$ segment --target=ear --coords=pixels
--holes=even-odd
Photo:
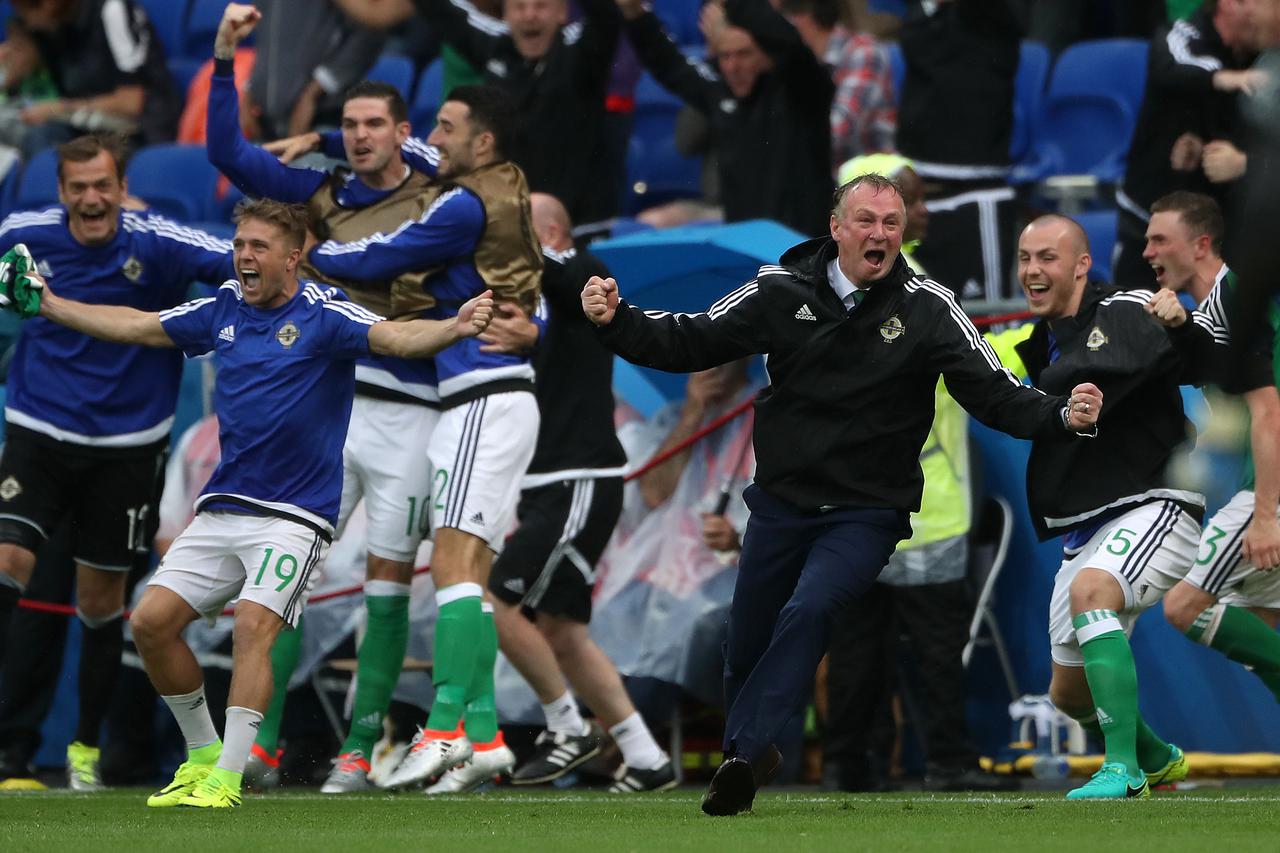
[[[303,248],[298,247],[292,248],[286,258],[285,265],[286,272],[291,273],[295,271],[301,260],[303,252]]]
[[[1092,266],[1092,258],[1090,253],[1086,252],[1080,255],[1076,263],[1076,269],[1075,273],[1077,278],[1087,278],[1088,273]]]
[[[496,147],[496,138],[492,131],[485,130],[477,135],[475,141],[475,153],[481,155],[491,155],[495,153]]]
[[[403,145],[411,134],[411,124],[407,121],[397,123],[396,127],[395,138],[398,145]]]
[[[840,224],[838,217],[834,214],[831,214],[829,221],[829,226],[830,234],[833,239],[838,239],[838,235]]]
[[[1212,248],[1212,239],[1207,235],[1200,235],[1193,241],[1194,253],[1197,259],[1205,257],[1209,254]]]

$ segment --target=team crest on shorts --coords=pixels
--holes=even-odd
[[[19,495],[23,490],[16,477],[11,475],[4,480],[0,485],[0,498],[6,501],[10,501]]]
[[[885,342],[892,342],[902,335],[905,331],[905,326],[897,315],[892,315],[883,323],[879,326],[879,331]]]
[[[300,331],[291,321],[287,321],[276,333],[276,338],[280,344],[286,348],[291,347],[300,337]]]
[[[131,255],[121,267],[122,274],[130,281],[136,283],[142,274],[143,267],[140,261],[135,257]]]
[[[1109,341],[1106,335],[1101,331],[1100,327],[1095,326],[1091,331],[1086,341],[1087,348],[1092,352],[1096,352]]]

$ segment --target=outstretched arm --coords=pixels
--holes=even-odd
[[[599,338],[606,347],[634,364],[674,372],[689,372],[707,369],[749,355],[767,352],[769,348],[769,327],[764,300],[758,291],[758,282],[753,280],[731,292],[704,312],[695,314],[675,314],[663,311],[644,311],[620,300],[617,283],[614,279],[594,276],[587,282],[582,294],[583,310],[590,321],[598,327]]]
[[[415,320],[404,322],[381,321],[370,327],[368,340],[371,353],[407,358],[428,357],[465,338],[479,335],[488,325],[493,315],[492,291],[487,291],[463,304],[456,317],[448,320]]]
[[[140,311],[131,307],[82,303],[59,297],[51,291],[41,278],[43,289],[39,315],[59,324],[96,338],[116,343],[142,345],[156,347],[172,347],[176,345],[162,327],[158,313]],[[31,279],[40,278],[32,274]]]

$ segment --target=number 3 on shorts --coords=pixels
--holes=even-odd
[[[283,553],[278,556],[274,563],[274,579],[269,579],[268,583],[274,583],[275,578],[281,582],[275,588],[277,592],[281,591],[293,581],[298,572],[298,560],[291,554]],[[259,568],[254,582],[254,586],[261,586],[268,567],[272,562],[274,548],[268,547],[265,552],[262,564]]]

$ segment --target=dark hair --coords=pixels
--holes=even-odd
[[[504,90],[491,85],[465,85],[454,88],[445,100],[462,103],[469,108],[469,119],[475,132],[489,132],[494,135],[496,153],[499,160],[509,158],[516,143],[519,130],[517,106]]]
[[[856,177],[836,189],[833,195],[832,215],[838,219],[842,219],[841,210],[843,200],[846,196],[862,185],[869,185],[875,188],[876,194],[883,190],[887,189],[896,193],[903,202],[904,208],[906,204],[904,192],[896,179],[878,173],[871,172]]]
[[[403,96],[399,89],[386,82],[371,80],[362,80],[349,87],[343,95],[343,104],[357,98],[373,98],[380,99],[385,101],[393,121],[397,124],[408,120],[408,108]]]
[[[1213,251],[1220,256],[1225,226],[1220,207],[1215,199],[1205,194],[1183,191],[1176,191],[1165,195],[1155,201],[1150,207],[1151,213],[1170,212],[1178,213],[1182,221],[1191,231],[1193,238],[1203,235],[1209,236]]]
[[[840,7],[836,0],[782,0],[778,5],[779,11],[785,15],[806,14],[811,15],[817,24],[824,29],[832,29],[840,22]]]
[[[249,219],[255,219],[273,225],[282,231],[294,248],[302,248],[305,244],[307,229],[307,219],[306,206],[299,204],[290,204],[266,198],[244,198],[236,205],[232,218],[236,226]]]
[[[110,155],[114,162],[117,179],[123,180],[128,160],[128,147],[124,137],[117,134],[102,132],[97,132],[80,136],[57,147],[58,165],[56,170],[60,184],[63,180],[64,164],[70,162],[78,163],[90,161],[104,151]]]

